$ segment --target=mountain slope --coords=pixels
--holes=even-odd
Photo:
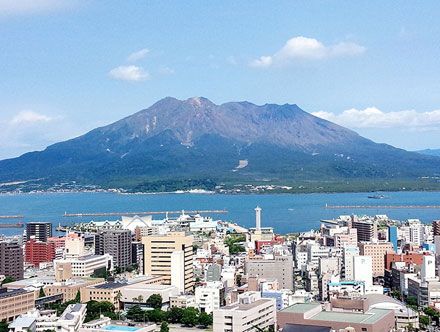
[[[193,179],[195,185],[208,181],[211,186],[218,182],[241,183],[256,183],[269,180],[279,183],[298,181],[334,181],[367,179],[406,179],[415,180],[421,177],[430,177],[440,174],[440,158],[409,152],[365,139],[352,131],[306,113],[296,105],[281,105],[269,104],[258,106],[248,102],[233,102],[217,105],[204,98],[192,98],[183,101],[167,97],[148,108],[107,126],[95,129],[82,136],[50,146],[43,151],[27,153],[17,158],[0,161],[0,182],[19,181],[37,179],[47,185],[62,182],[76,181],[81,184],[92,184],[105,187],[116,186],[132,189],[145,188],[145,184],[156,182],[165,183]]]

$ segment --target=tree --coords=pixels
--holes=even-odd
[[[180,323],[182,319],[183,313],[183,309],[178,307],[171,307],[168,312],[168,321],[171,323]]]
[[[78,290],[75,297],[74,301],[77,303],[80,303],[81,301],[81,297],[80,290]]]
[[[146,304],[149,306],[155,309],[160,309],[162,306],[162,301],[163,303],[162,296],[159,294],[153,294],[147,299]]]
[[[13,282],[16,280],[14,278],[10,276],[7,276],[3,279],[2,284],[2,285]]]
[[[430,320],[429,316],[422,316],[422,314],[419,318],[419,322],[423,327],[427,327],[429,325],[430,321]]]
[[[190,307],[189,308],[185,308],[183,311],[182,320],[181,318],[181,323],[186,326],[192,327],[198,324],[198,315],[199,313],[197,309]]]
[[[418,304],[417,299],[417,298],[413,296],[409,296],[406,300],[406,303],[411,306],[416,307],[417,307]]]
[[[166,317],[166,312],[163,311],[159,309],[155,309],[147,311],[147,314],[149,321],[158,322],[164,321]]]
[[[212,315],[208,314],[205,312],[201,312],[198,319],[198,323],[205,328],[213,324],[213,319]]]
[[[160,332],[169,332],[169,327],[167,322],[162,322],[160,328]]]
[[[126,316],[129,319],[138,322],[145,321],[146,315],[147,315],[146,311],[142,310],[139,305],[135,305],[128,309]]]
[[[2,321],[0,321],[0,332],[8,332],[8,323],[4,320]]]
[[[39,298],[47,297],[46,296],[46,295],[44,291],[43,287],[40,287],[39,294]]]

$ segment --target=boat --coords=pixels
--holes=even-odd
[[[368,198],[371,199],[383,199],[387,197],[383,195],[382,195],[369,195]]]

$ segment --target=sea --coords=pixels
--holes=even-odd
[[[388,208],[384,206],[398,206],[429,206],[440,205],[440,192],[401,192],[380,192],[385,197],[381,199],[368,198],[375,194],[367,193],[263,194],[244,194],[238,195],[214,194],[178,193],[148,194],[127,194],[100,192],[64,193],[0,194],[0,215],[22,215],[24,219],[0,219],[0,223],[10,223],[34,221],[48,221],[53,223],[54,233],[60,235],[54,228],[59,225],[71,225],[77,222],[96,220],[117,220],[118,216],[82,217],[65,217],[64,213],[104,213],[115,212],[119,213],[130,212],[197,210],[228,210],[223,214],[206,213],[214,218],[234,222],[245,227],[252,227],[255,223],[255,206],[262,207],[262,226],[269,226],[274,228],[276,232],[281,234],[305,231],[319,228],[320,220],[336,218],[340,215],[388,215],[391,219],[402,220],[417,218],[426,224],[440,218],[440,209],[432,208]],[[23,228],[0,228],[0,234],[9,235],[23,234]],[[326,207],[330,205],[345,206],[376,206],[373,208],[354,207],[331,209]],[[154,218],[161,219],[164,215],[155,215]]]

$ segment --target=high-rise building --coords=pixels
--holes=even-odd
[[[99,234],[99,241],[100,245],[99,250],[99,255],[106,254],[110,254],[113,258],[113,263],[115,267],[125,268],[132,265],[132,236],[130,230],[115,229],[113,230],[106,230]]]
[[[23,279],[23,253],[22,249],[20,245],[17,241],[9,240],[4,240],[0,242],[0,275],[10,276],[16,280]]]
[[[372,264],[372,257],[370,256],[355,256],[353,257],[353,261],[354,279],[357,281],[362,281],[364,282],[366,287],[370,286],[373,282]]]
[[[146,275],[161,276],[165,276],[166,281],[171,285],[172,279],[172,272],[178,274],[176,277],[178,281],[183,268],[184,290],[188,291],[192,289],[194,284],[193,257],[193,237],[185,235],[185,232],[171,232],[165,235],[146,236],[141,239],[144,246],[144,271]],[[171,254],[181,251],[181,254]],[[173,262],[176,266],[172,268]]]
[[[377,239],[377,222],[373,220],[358,220],[354,215],[352,218],[351,224],[351,228],[355,228],[357,231],[357,237],[358,241],[364,241],[368,242],[374,240],[372,239]]]
[[[362,242],[364,243],[359,243],[360,255],[367,256],[372,256],[372,262],[373,276],[375,277],[384,276],[385,272],[385,254],[393,252],[393,245],[389,242],[371,243],[373,242]]]
[[[26,240],[28,241],[30,240],[32,236],[34,236],[36,241],[46,242],[49,237],[52,237],[52,223],[48,222],[28,222],[26,225]]]
[[[388,226],[388,241],[392,243],[394,251],[397,252],[398,248],[398,230],[397,226],[393,226]]]
[[[35,267],[39,267],[39,264],[45,262],[52,262],[55,258],[55,242],[46,242],[36,241],[33,237],[28,241],[26,242],[25,247],[25,262],[34,265]]]
[[[433,230],[433,234],[434,236],[439,235],[440,235],[440,220],[434,220],[432,224]]]

